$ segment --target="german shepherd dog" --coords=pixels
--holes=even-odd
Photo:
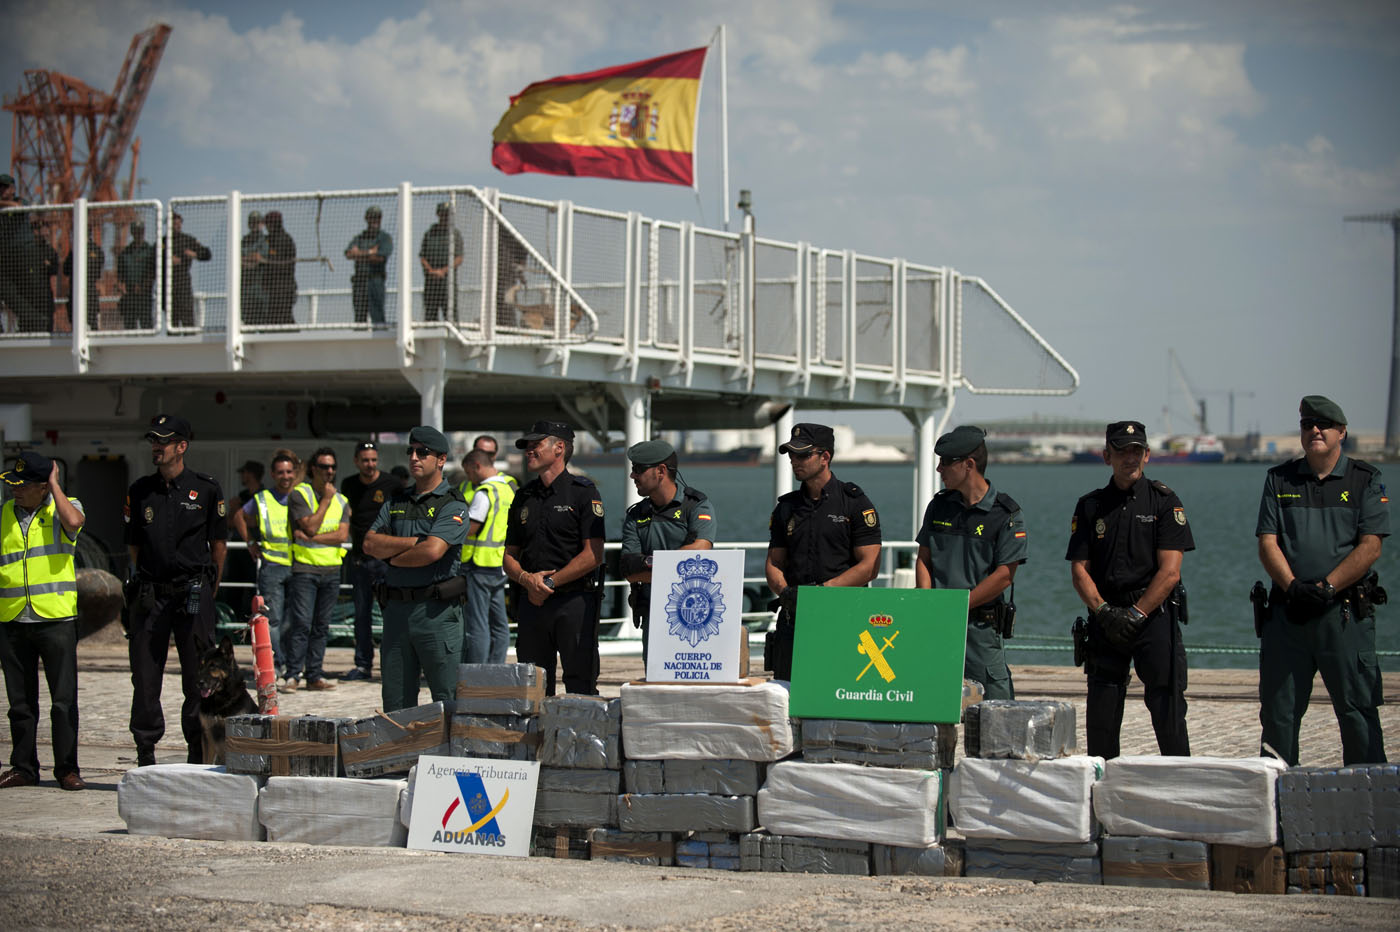
[[[257,704],[244,685],[244,679],[235,657],[231,639],[226,634],[217,646],[207,649],[202,656],[197,677],[197,687],[200,693],[199,714],[203,736],[202,740],[203,760],[205,764],[225,764],[225,720],[227,716],[258,712]]]

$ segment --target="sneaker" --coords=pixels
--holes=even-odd
[[[365,668],[356,667],[351,670],[341,675],[340,679],[344,681],[367,681],[372,678],[371,671]]]
[[[309,680],[306,687],[308,690],[317,691],[332,690],[336,688],[337,684],[333,681],[325,677],[321,677],[313,680]]]
[[[280,691],[284,693],[292,693],[296,692],[299,686],[299,680],[295,677],[288,677],[280,688]]]

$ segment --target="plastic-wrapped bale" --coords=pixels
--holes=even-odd
[[[540,730],[539,760],[544,767],[607,769],[618,770],[622,765],[620,746],[621,714],[621,700],[594,696],[563,695],[544,698],[539,722]]]
[[[507,715],[528,716],[538,714],[545,692],[545,675],[543,670],[530,663],[508,664],[460,664],[456,690],[457,712],[473,715]]]
[[[340,725],[339,736],[341,755],[346,775],[350,777],[370,777],[393,773],[405,773],[416,764],[420,755],[447,756],[450,752],[450,723],[453,712],[451,703],[436,702],[351,721]]]
[[[739,838],[740,850],[740,870],[748,871],[835,874],[867,876],[870,872],[870,858],[871,844],[823,838],[775,835],[764,832],[744,834]]]
[[[1241,894],[1284,894],[1286,890],[1286,867],[1283,849],[1278,846],[1252,848],[1218,844],[1210,846],[1211,890]]]
[[[788,690],[785,683],[771,681],[752,686],[624,685],[621,690],[623,747],[627,758],[647,760],[665,759],[778,761],[794,751],[794,741],[788,715]]]
[[[1278,778],[1278,799],[1284,849],[1290,851],[1360,850],[1372,847],[1400,846],[1400,764],[1376,764],[1345,767],[1290,768]]]
[[[1102,872],[1104,885],[1210,890],[1210,870],[1208,846],[1201,842],[1165,838],[1104,836],[1102,843]]]
[[[337,739],[339,727],[352,719],[314,716],[277,716],[258,714],[229,716],[225,721],[226,741],[226,767],[229,773],[275,776],[335,777],[341,773]]]
[[[907,769],[940,769],[953,767],[957,746],[957,726],[952,724],[868,722],[821,719],[806,719],[802,724],[801,745],[803,760],[814,763],[848,763]]]
[[[1085,843],[1097,838],[1098,831],[1091,801],[1095,785],[1104,772],[1103,758],[1082,756],[1040,761],[961,759],[953,771],[947,797],[952,818],[960,833],[970,839],[1017,839],[1041,843]]]
[[[740,869],[740,834],[721,832],[690,832],[675,842],[675,864],[679,867],[702,868],[736,871]]]
[[[450,751],[452,756],[521,761],[535,761],[540,742],[539,719],[534,716],[517,716],[513,715],[483,716],[464,714],[459,711],[452,718],[450,733]]]
[[[1366,882],[1368,895],[1375,897],[1400,898],[1400,847],[1376,847],[1368,850],[1365,855]]]
[[[1329,851],[1325,852],[1300,852],[1288,854],[1287,893],[1356,896],[1367,896],[1366,882],[1365,857],[1361,851]]]
[[[531,852],[531,856],[586,860],[590,859],[589,836],[595,829],[573,827],[562,828],[537,827],[533,830]]]
[[[964,717],[968,708],[985,700],[985,690],[983,684],[972,680],[964,679],[962,689],[961,712]]]
[[[246,774],[229,774],[223,766],[188,764],[168,764],[141,767],[127,771],[119,782],[117,800],[118,814],[126,824],[128,833],[179,838],[236,841],[262,841],[266,834],[258,818],[258,795],[265,778]]]
[[[1155,836],[1252,847],[1267,847],[1277,843],[1276,784],[1286,765],[1272,758],[1233,759],[1204,757],[1127,756],[1109,760],[1093,797],[1094,812],[1106,833],[1121,836]]]
[[[627,832],[606,828],[594,828],[589,833],[590,860],[621,861],[659,866],[674,866],[674,834],[667,832]]]
[[[842,764],[817,764],[802,762],[784,762],[770,766],[767,780],[757,797],[759,823],[775,834],[809,836],[865,843],[874,842],[911,847],[927,847],[942,840],[945,824],[942,771],[921,771]]]
[[[533,824],[542,827],[601,827],[617,825],[617,802],[621,784],[620,772],[610,770],[585,770],[541,767],[540,771]]]
[[[691,831],[747,833],[756,827],[753,796],[722,796],[707,794],[624,794],[617,799],[617,825],[622,831],[639,832],[678,832]]]
[[[259,819],[266,829],[268,841],[297,842],[317,845],[404,847],[407,840],[407,830],[400,818],[400,799],[409,782],[405,779],[364,779],[321,777],[271,777],[262,790],[259,799]]]
[[[961,842],[946,841],[941,844],[925,848],[913,848],[876,844],[871,846],[872,873],[876,875],[904,875],[957,877],[963,875],[964,865],[964,849]]]
[[[399,816],[401,824],[407,829],[411,827],[411,816],[416,778],[416,765],[410,769],[406,778],[404,790],[400,797]]]
[[[1045,844],[997,840],[967,839],[965,855],[965,876],[973,877],[1028,880],[1035,882],[1060,882],[1099,885],[1103,881],[1102,866],[1096,843],[1064,844]]]
[[[704,761],[682,760],[629,760],[623,766],[624,784],[627,793],[658,794],[684,794],[701,793],[725,796],[755,796],[763,782],[764,765],[759,762],[744,760],[720,760]]]
[[[988,700],[971,706],[964,711],[964,751],[968,758],[1040,760],[1070,756],[1076,753],[1076,723],[1074,706],[1070,702],[1050,701]]]

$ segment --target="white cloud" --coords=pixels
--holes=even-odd
[[[1382,202],[1389,203],[1400,196],[1400,157],[1382,170],[1364,170],[1341,164],[1331,140],[1316,134],[1302,146],[1283,144],[1272,148],[1264,157],[1264,171],[1277,188],[1293,199],[1303,198],[1344,209],[1360,208],[1370,210],[1368,206]]]

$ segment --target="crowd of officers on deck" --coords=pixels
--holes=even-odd
[[[452,447],[439,429],[421,425],[408,432],[406,475],[380,473],[375,441],[357,444],[354,474],[335,487],[336,453],[325,446],[311,454],[309,475],[291,450],[273,453],[271,488],[261,488],[262,466],[251,461],[242,467],[243,501],[230,507],[216,478],[183,466],[194,429],[179,415],[156,415],[147,433],[155,471],[132,484],[124,504],[131,569],[125,592],[133,694],[131,726],[140,766],[152,763],[165,726],[159,698],[169,642],[177,644],[184,696],[181,720],[190,762],[203,760],[196,673],[201,652],[211,646],[230,523],[260,563],[257,586],[267,603],[281,688],[333,689],[321,666],[347,543],[356,614],[355,665],[342,679],[370,679],[373,665],[372,603],[382,608],[380,671],[384,711],[418,705],[421,677],[435,702],[454,696],[459,662],[504,662],[508,644],[506,585],[513,585],[517,660],[541,665],[554,695],[556,660],[568,693],[596,694],[604,528],[603,500],[592,480],[568,470],[575,434],[568,423],[540,420],[514,442],[532,479],[523,485],[497,471],[498,446],[493,436],[478,436],[462,464],[468,479],[455,486],[444,477]],[[1273,588],[1254,599],[1260,648],[1261,751],[1297,765],[1299,732],[1315,673],[1321,672],[1339,723],[1345,764],[1385,762],[1373,608],[1386,600],[1372,567],[1389,532],[1388,498],[1377,468],[1343,453],[1347,419],[1336,402],[1311,394],[1299,403],[1302,456],[1268,470],[1256,528],[1259,556]],[[1190,755],[1185,698],[1188,666],[1180,626],[1188,621],[1182,557],[1195,546],[1184,506],[1174,491],[1144,474],[1151,450],[1143,423],[1109,423],[1102,455],[1111,480],[1077,500],[1066,553],[1072,584],[1088,611],[1074,626],[1076,657],[1087,673],[1087,752],[1116,757],[1130,669],[1136,668],[1161,754]],[[0,788],[36,784],[37,667],[43,660],[53,701],[55,776],[65,789],[78,789],[74,549],[83,521],[82,504],[63,495],[54,463],[30,451],[0,476],[11,493],[0,514],[0,656],[8,694],[14,751]],[[917,536],[916,587],[968,590],[965,676],[982,684],[988,699],[1015,698],[1004,646],[1015,620],[1014,577],[1029,552],[1021,506],[988,479],[986,435],[966,424],[940,437],[934,447],[944,487],[928,503]],[[875,580],[881,546],[880,516],[864,490],[833,475],[834,432],[822,424],[798,423],[780,447],[800,487],[779,497],[772,513],[765,571],[778,617],[765,645],[765,666],[779,679],[791,679],[800,589],[824,586],[863,587]],[[717,513],[706,495],[683,481],[675,448],[653,439],[626,451],[639,501],[624,514],[619,572],[631,584],[634,615],[644,632],[655,551],[713,547]]]

